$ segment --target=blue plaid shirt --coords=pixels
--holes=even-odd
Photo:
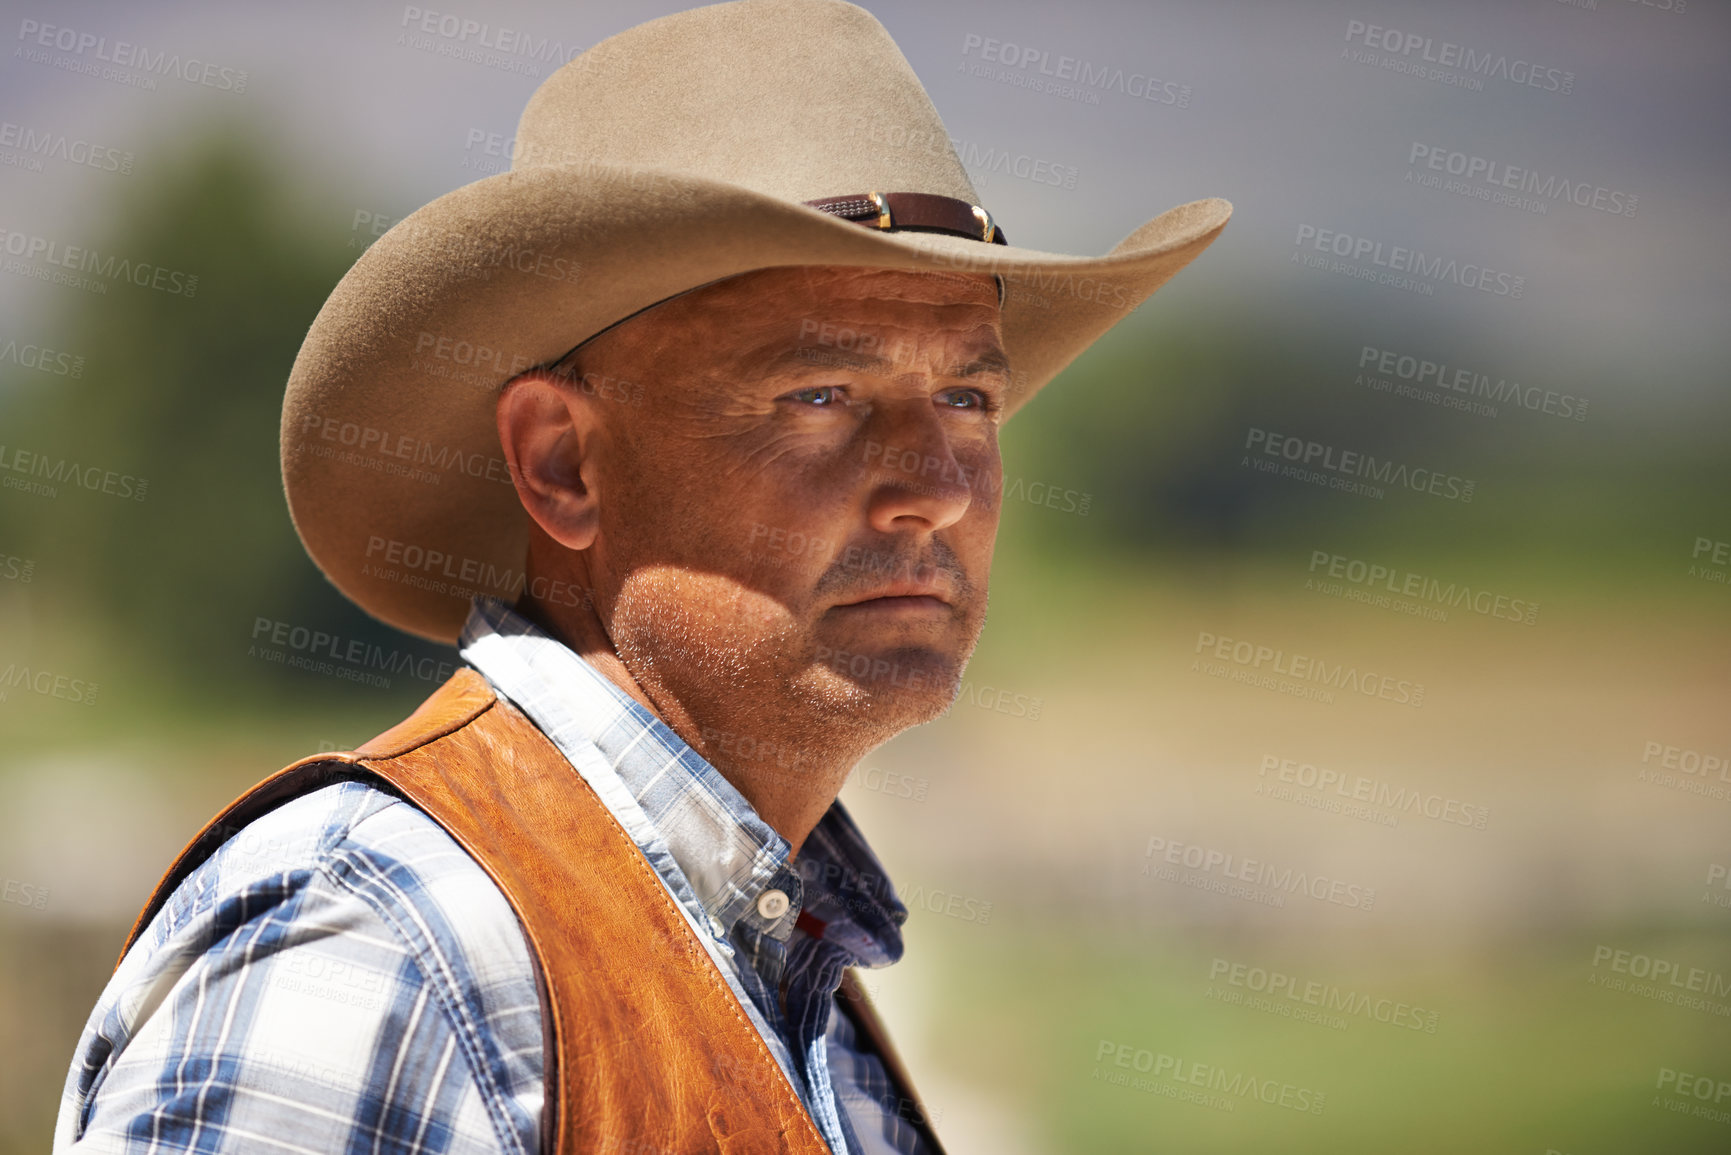
[[[515,916],[495,885],[437,824],[407,803],[361,782],[342,782],[296,798],[240,830],[178,887],[116,971],[89,1019],[70,1068],[55,1135],[55,1151],[464,1153],[537,1152],[543,1094],[542,1023],[531,958]],[[838,801],[805,841],[796,870],[787,866],[788,846],[726,779],[653,715],[570,650],[499,601],[477,598],[460,640],[462,656],[548,735],[626,829],[687,915],[833,1150],[868,1155],[926,1151],[877,1055],[859,1042],[835,995],[844,967],[884,967],[900,958],[906,913],[858,829]]]

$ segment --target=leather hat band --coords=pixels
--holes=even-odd
[[[867,227],[940,232],[1003,245],[1008,242],[986,210],[963,200],[932,194],[904,192],[887,194],[872,192],[802,202],[811,207]],[[640,314],[703,286],[699,285],[644,307],[592,334],[577,346],[547,364],[557,364],[597,337]],[[994,274],[1000,307],[1006,303],[1007,291],[1003,276]]]
[[[1007,239],[984,208],[959,199],[939,195],[911,192],[873,192],[825,198],[803,202],[819,210],[869,227],[940,232],[996,244],[1007,244]]]

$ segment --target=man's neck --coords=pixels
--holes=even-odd
[[[825,727],[819,732],[786,719],[762,719],[734,724],[696,715],[690,705],[658,686],[644,686],[623,661],[587,598],[578,608],[555,608],[526,593],[514,609],[573,651],[671,729],[736,788],[767,823],[790,844],[790,862],[836,798],[848,772],[876,743],[846,732],[848,727]]]

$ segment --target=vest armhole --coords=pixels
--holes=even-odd
[[[356,765],[351,754],[333,753],[299,761],[272,775],[217,814],[188,843],[162,877],[133,924],[117,958],[116,969],[180,885],[234,835],[259,818],[296,797],[341,781],[356,780],[383,787],[394,795],[397,789],[363,766]]]
[[[545,966],[541,950],[526,922],[507,897],[507,903],[511,905],[523,933],[533,972],[542,1022],[543,1086],[543,1101],[540,1119],[540,1151],[545,1155],[557,1155],[558,1149],[562,1077],[556,1014],[545,972]]]
[[[839,1008],[855,1025],[857,1035],[868,1041],[892,1083],[897,1085],[898,1097],[913,1105],[917,1118],[910,1120],[934,1155],[946,1155],[939,1141],[925,1105],[914,1086],[907,1070],[889,1037],[888,1032],[854,968],[849,967],[843,970],[843,979],[835,994]]]
[[[479,672],[464,666],[428,697],[410,716],[352,751],[323,753],[298,760],[267,778],[229,804],[192,838],[160,880],[128,934],[115,965],[119,965],[173,892],[226,840],[250,822],[296,796],[348,778],[377,784],[388,780],[364,766],[364,759],[390,759],[455,732],[486,712],[500,700]],[[401,797],[401,792],[392,784],[388,791]]]

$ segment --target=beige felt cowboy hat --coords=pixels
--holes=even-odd
[[[454,641],[475,593],[513,598],[523,590],[528,523],[500,452],[493,409],[502,384],[525,369],[550,363],[617,321],[688,289],[760,267],[830,265],[997,274],[1003,295],[1002,336],[1015,376],[1007,415],[1195,257],[1223,230],[1232,206],[1216,198],[1179,206],[1142,225],[1103,258],[1053,254],[1011,246],[977,197],[924,88],[882,25],[864,9],[834,0],[741,0],[659,18],[606,40],[560,67],[535,91],[518,126],[511,171],[474,182],[435,200],[385,232],[350,268],[315,319],[293,367],[284,402],[280,451],[289,510],[305,547],[332,583],[372,615],[428,640]],[[641,383],[585,379],[598,396],[630,405]],[[575,603],[576,592],[549,588],[536,596]]]

